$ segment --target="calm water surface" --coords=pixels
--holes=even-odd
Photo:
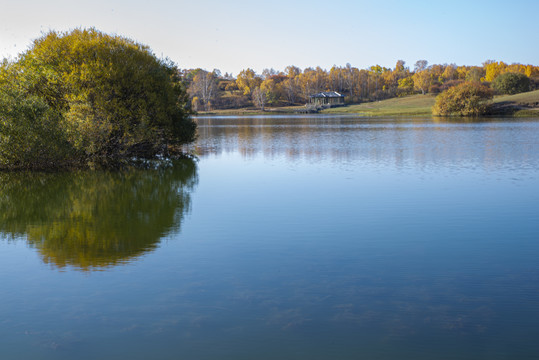
[[[319,116],[309,117],[199,118],[198,161],[185,160],[148,169],[122,172],[78,172],[66,174],[0,174],[0,359],[379,359],[539,359],[539,119],[493,119],[471,122],[448,122],[425,119],[370,119]]]

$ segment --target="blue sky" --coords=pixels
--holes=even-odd
[[[103,31],[129,37],[147,45],[158,55],[170,58],[182,68],[200,67],[210,70],[215,68],[236,74],[243,69],[249,67],[260,73],[264,68],[284,69],[288,64],[302,68],[320,66],[327,69],[334,65],[343,66],[348,63],[363,69],[375,64],[393,68],[397,60],[402,59],[411,67],[418,59],[426,59],[431,63],[455,63],[459,65],[478,65],[488,59],[539,65],[539,31],[536,18],[539,13],[539,0],[515,0],[510,2],[494,0],[443,1],[406,1],[294,0],[251,1],[243,0],[153,1],[133,0],[128,1],[98,0],[81,2],[64,0],[26,0],[12,1],[0,0],[0,50],[0,57],[14,57],[29,47],[31,41],[50,29],[63,31],[78,27],[95,27]]]

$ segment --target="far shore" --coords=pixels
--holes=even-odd
[[[385,116],[406,116],[423,117],[432,116],[432,107],[435,101],[435,95],[425,94],[427,95],[415,95],[372,102],[367,102],[359,104],[351,104],[343,106],[325,109],[318,112],[320,114],[347,115],[354,115],[370,117]],[[493,101],[490,116],[539,117],[539,90],[529,92],[513,95],[496,96]],[[287,107],[269,107],[262,111],[260,109],[251,107],[234,109],[216,110],[205,112],[201,111],[196,115],[203,116],[224,116],[228,115],[233,116],[243,115],[247,116],[262,115],[282,115],[305,114],[305,106],[289,106]]]

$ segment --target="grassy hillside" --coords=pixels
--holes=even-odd
[[[508,95],[496,96],[493,101],[494,111],[501,114],[509,114],[520,117],[527,116],[539,116],[539,90],[534,90],[536,91],[527,92],[514,95]]]
[[[416,95],[373,102],[364,103],[357,105],[352,105],[344,107],[333,108],[322,111],[322,113],[329,114],[350,114],[352,113],[367,116],[424,116],[431,115],[431,109],[434,104],[435,96],[426,94],[428,95]]]
[[[528,104],[539,102],[539,90],[534,90],[536,91],[532,91],[518,94],[514,95],[504,95],[495,97],[494,102],[497,102],[508,101],[517,103]]]

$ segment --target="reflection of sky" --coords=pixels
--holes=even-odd
[[[536,163],[539,150],[536,122],[434,123],[429,120],[391,122],[380,120],[273,118],[269,120],[230,120],[200,119],[196,191],[190,193],[191,209],[182,222],[181,231],[168,233],[150,254],[99,272],[51,271],[23,241],[0,241],[0,349],[15,359],[129,359],[344,359],[416,360],[445,359],[535,359],[539,353],[538,303],[539,168]]]
[[[493,168],[510,170],[518,177],[518,169],[539,168],[539,161],[536,134],[539,124],[532,121],[490,122],[434,122],[430,119],[393,121],[330,117],[303,118],[254,118],[199,118],[199,138],[197,150],[200,155],[239,152],[245,159],[259,154],[267,158],[283,157],[291,161],[322,161],[343,164],[356,162],[376,164],[380,166],[412,167],[418,169],[429,167],[480,167],[486,170]]]
[[[310,358],[375,358],[386,359],[481,358],[486,351],[491,359],[502,359],[509,353],[520,353],[524,358],[539,352],[532,340],[537,319],[537,255],[539,184],[539,123],[535,121],[435,122],[429,119],[399,121],[317,117],[275,118],[199,118],[200,185],[189,224],[197,229],[207,222],[213,224],[202,236],[208,247],[222,249],[210,261],[220,269],[205,269],[224,280],[231,302],[223,301],[219,305],[244,304],[246,314],[260,314],[267,327],[275,326],[297,346],[278,340],[284,348],[297,350],[306,345],[311,349]],[[204,209],[204,216],[197,216],[197,209]]]

